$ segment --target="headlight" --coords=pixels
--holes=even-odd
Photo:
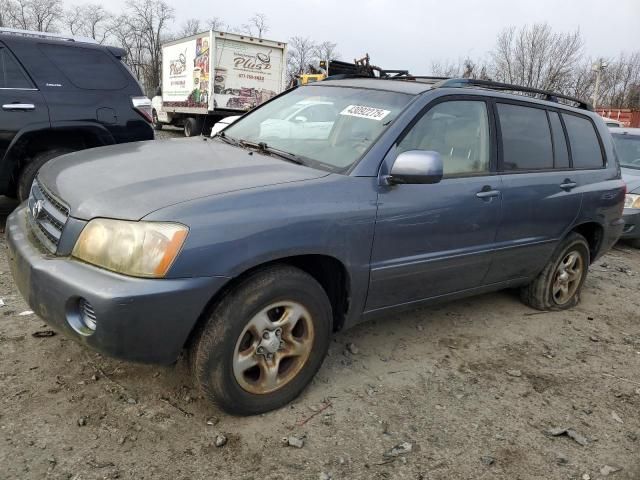
[[[624,208],[635,209],[640,209],[640,194],[627,194],[625,198],[625,201]]]
[[[89,222],[82,232],[76,243],[72,252],[72,256],[91,264],[116,272],[131,276],[159,278],[165,276],[181,249],[189,229],[184,225],[173,223],[145,222],[139,222],[104,219],[94,219]]]

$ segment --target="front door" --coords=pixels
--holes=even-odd
[[[17,134],[26,127],[31,126],[35,128],[48,128],[49,124],[48,109],[41,94],[35,87],[16,59],[7,48],[0,43],[0,161],[4,158],[6,152]]]
[[[379,195],[379,206],[372,255],[370,287],[367,303],[367,311],[415,302],[481,286],[491,263],[492,249],[500,216],[501,204],[501,185],[499,176],[492,174],[495,152],[488,105],[484,100],[477,97],[449,100],[445,100],[431,106],[398,143],[397,152],[412,150],[427,150],[439,152],[443,158],[445,178],[437,184],[387,186]]]

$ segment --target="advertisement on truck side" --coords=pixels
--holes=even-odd
[[[202,108],[208,108],[210,97],[209,87],[210,83],[210,35],[206,34],[196,39],[168,46],[163,49],[163,101],[165,105],[172,106]]]
[[[216,38],[216,42],[214,62],[214,108],[219,108],[239,110],[248,110],[272,98],[282,91],[282,84],[284,63],[282,50],[264,45],[243,42],[226,38]]]

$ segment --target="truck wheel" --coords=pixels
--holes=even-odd
[[[33,158],[31,158],[21,171],[18,178],[17,193],[18,200],[22,202],[28,198],[29,196],[32,184],[40,168],[51,159],[75,151],[67,148],[59,148],[36,154]]]
[[[184,133],[185,137],[197,136],[201,134],[203,125],[202,120],[191,117],[185,119],[184,124]]]
[[[295,399],[312,379],[320,367],[328,349],[332,325],[332,309],[325,291],[315,279],[299,269],[288,266],[274,266],[259,271],[247,278],[225,295],[193,338],[189,351],[189,355],[193,376],[208,398],[229,413],[243,415],[260,414],[283,406]]]
[[[154,109],[152,112],[152,118],[153,126],[154,130],[158,131],[162,130],[163,126],[163,124],[159,122],[156,110]]]
[[[563,310],[571,308],[579,303],[581,290],[587,275],[590,259],[589,245],[584,237],[578,233],[572,232],[563,240],[547,265],[534,281],[521,290],[521,298],[524,303],[536,309],[545,311],[550,310]]]

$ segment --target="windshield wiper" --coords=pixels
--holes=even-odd
[[[279,157],[292,163],[299,165],[303,165],[305,164],[300,157],[292,153],[271,147],[265,142],[261,142],[257,143],[244,140],[239,140],[239,144],[244,147],[252,148],[257,150],[262,153],[269,155],[274,155]]]
[[[212,138],[218,138],[220,139],[224,142],[235,146],[239,146],[240,144],[241,143],[237,140],[233,138],[228,136],[223,132],[219,132]]]

